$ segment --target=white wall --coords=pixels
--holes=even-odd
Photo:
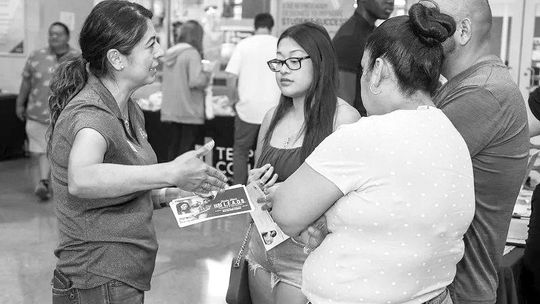
[[[31,51],[47,45],[48,28],[51,23],[59,20],[61,11],[75,13],[75,18],[74,27],[71,31],[71,38],[70,43],[73,47],[78,48],[78,35],[85,19],[93,6],[93,0],[25,0],[25,30],[24,55],[0,55],[0,89],[7,92],[18,93],[21,79],[21,74],[26,58]]]

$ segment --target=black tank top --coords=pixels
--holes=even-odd
[[[260,167],[266,164],[271,164],[274,168],[274,172],[278,174],[278,178],[277,182],[283,182],[298,169],[303,162],[300,155],[301,153],[301,147],[294,148],[290,149],[284,149],[276,148],[272,146],[268,143],[263,142],[263,146],[261,154],[256,167]]]

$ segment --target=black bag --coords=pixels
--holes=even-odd
[[[233,260],[231,266],[230,276],[228,288],[226,296],[226,303],[231,304],[252,304],[249,287],[248,276],[248,263],[245,259],[245,255],[246,247],[249,242],[253,221],[251,221],[247,230],[242,244],[237,256]]]

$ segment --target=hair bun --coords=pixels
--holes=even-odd
[[[409,15],[413,31],[415,34],[422,42],[431,47],[438,45],[454,34],[456,27],[454,19],[448,15],[440,13],[439,9],[433,8],[429,8],[417,2],[416,4],[412,5],[409,11]]]

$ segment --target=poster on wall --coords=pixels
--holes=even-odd
[[[61,11],[60,14],[59,21],[65,24],[70,30],[71,31],[73,31],[75,27],[75,14],[72,12]]]
[[[347,21],[353,14],[355,0],[276,0],[273,4],[273,14],[276,18],[276,29],[278,36],[287,28],[293,25],[305,22],[313,22],[324,26],[332,38],[343,23]]]
[[[25,30],[24,17],[24,0],[0,0],[0,53],[7,54],[24,54],[24,39],[25,35],[24,28]]]

